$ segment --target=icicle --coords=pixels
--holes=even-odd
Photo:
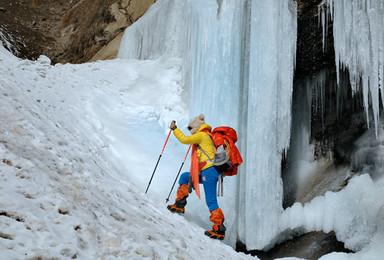
[[[325,22],[325,14],[324,9],[321,13],[321,22],[323,25],[323,52],[325,49],[325,43],[326,35],[327,35],[326,32],[325,28],[329,25]]]
[[[369,110],[372,110],[374,124],[377,134],[377,128],[379,124],[379,103],[384,104],[384,98],[380,99],[379,91],[383,89],[383,71],[384,56],[383,52],[384,22],[383,18],[384,14],[384,6],[382,0],[341,0],[337,1],[331,0],[327,0],[329,8],[334,10],[332,14],[334,22],[334,35],[336,64],[339,84],[340,66],[349,69],[352,92],[356,93],[361,84],[363,89],[364,105],[366,111],[367,123],[369,127]]]

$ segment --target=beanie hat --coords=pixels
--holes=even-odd
[[[190,130],[192,134],[196,133],[198,129],[199,129],[201,125],[205,123],[204,118],[205,118],[203,114],[200,114],[200,115],[196,117],[191,119],[188,125],[188,129]]]

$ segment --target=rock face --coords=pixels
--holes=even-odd
[[[27,1],[1,0],[0,5],[0,30],[6,39],[12,46],[11,50],[16,56],[31,59],[35,59],[43,54],[49,57],[53,63],[80,63],[88,61],[104,47],[122,33],[126,27],[130,25],[142,16],[156,0],[35,0]],[[114,58],[113,53],[99,53],[99,58]],[[118,37],[114,44],[119,46]]]

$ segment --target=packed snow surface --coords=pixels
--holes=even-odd
[[[48,58],[42,56],[38,61],[21,60],[13,56],[0,45],[0,150],[0,259],[29,259],[38,257],[64,259],[244,259],[252,257],[237,253],[224,243],[210,239],[202,233],[211,226],[201,227],[167,211],[165,200],[188,147],[176,145],[175,137],[170,139],[148,193],[144,192],[165,139],[167,126],[171,119],[183,119],[186,115],[186,107],[181,101],[180,66],[178,60],[128,61],[117,60],[76,65],[71,64],[51,66]],[[174,191],[170,201],[174,201]]]

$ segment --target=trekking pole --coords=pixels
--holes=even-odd
[[[169,138],[172,131],[172,129],[170,130],[164,145],[160,155],[158,159],[155,167],[149,182],[145,192],[146,194],[148,190],[151,183],[157,167],[164,151],[164,150]],[[174,120],[173,122],[175,122]]]
[[[168,196],[166,199],[166,204],[169,200],[169,198],[175,185],[175,184],[182,169],[187,157],[192,146],[191,144],[188,149],[187,153],[183,161],[176,177],[172,187]]]

